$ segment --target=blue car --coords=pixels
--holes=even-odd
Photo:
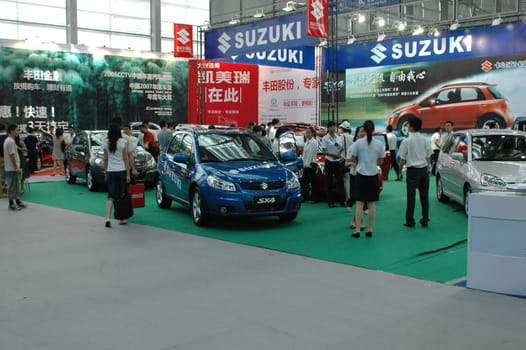
[[[158,165],[159,176],[156,187],[156,203],[161,208],[166,209],[171,206],[172,200],[191,207],[194,224],[201,226],[207,225],[212,217],[275,215],[285,221],[291,221],[295,219],[301,207],[301,194],[299,177],[292,169],[297,169],[302,160],[293,152],[285,152],[281,157],[281,162],[266,145],[250,132],[230,129],[215,129],[205,130],[197,129],[181,130],[175,132],[166,148],[162,150]]]

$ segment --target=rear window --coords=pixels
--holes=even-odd
[[[495,99],[502,99],[504,98],[502,94],[497,90],[495,86],[488,86],[488,91],[492,94]]]

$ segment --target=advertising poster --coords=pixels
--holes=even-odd
[[[189,66],[188,111],[188,122],[202,124],[234,125],[244,127],[251,121],[256,121],[258,114],[258,65],[238,64],[200,60],[190,60]]]
[[[259,95],[259,123],[267,123],[276,118],[281,121],[294,122],[317,123],[317,113],[319,106],[318,92],[320,88],[320,80],[315,71],[285,68],[268,67],[260,66]]]
[[[46,130],[50,122],[65,128],[70,124],[80,129],[106,129],[112,117],[120,117],[126,122],[147,120],[158,123],[161,119],[173,122],[186,122],[187,106],[186,92],[187,88],[187,62],[109,55],[104,52],[87,53],[11,48],[0,48],[0,122],[4,124],[17,123],[24,129],[28,124]]]

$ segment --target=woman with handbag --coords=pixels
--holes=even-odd
[[[105,227],[111,227],[111,214],[115,203],[123,198],[127,192],[127,184],[130,180],[127,146],[126,140],[122,138],[120,126],[116,124],[111,124],[108,132],[108,136],[103,146],[104,154],[104,166],[108,192],[108,198],[106,202],[106,218]],[[126,219],[121,219],[119,224],[123,225],[127,223]]]

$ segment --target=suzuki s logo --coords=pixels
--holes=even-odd
[[[493,65],[491,61],[485,60],[481,65],[481,67],[482,71],[487,72],[493,69]]]
[[[319,21],[324,15],[324,8],[323,4],[319,1],[315,1],[311,3],[312,6],[311,15],[317,20],[315,21]]]
[[[181,44],[186,45],[189,41],[190,43],[190,33],[184,28],[177,32],[177,39]]]
[[[268,184],[264,182],[260,184],[261,189],[266,190],[268,188]]]
[[[386,58],[389,56],[392,60],[396,60],[450,55],[457,55],[471,52],[473,39],[471,35],[459,35],[457,36],[410,41],[403,43],[396,43],[392,45],[389,53],[387,48],[381,44],[377,44],[371,51],[373,55],[369,57],[377,64],[381,63]]]
[[[220,44],[218,47],[219,50],[224,54],[229,50],[231,46],[229,42],[231,39],[231,38],[228,34],[224,33],[219,37],[219,39],[218,40]]]
[[[369,57],[376,63],[378,64],[381,63],[387,56],[383,53],[388,50],[387,49],[386,47],[379,43],[370,51],[374,54],[373,55]]]

